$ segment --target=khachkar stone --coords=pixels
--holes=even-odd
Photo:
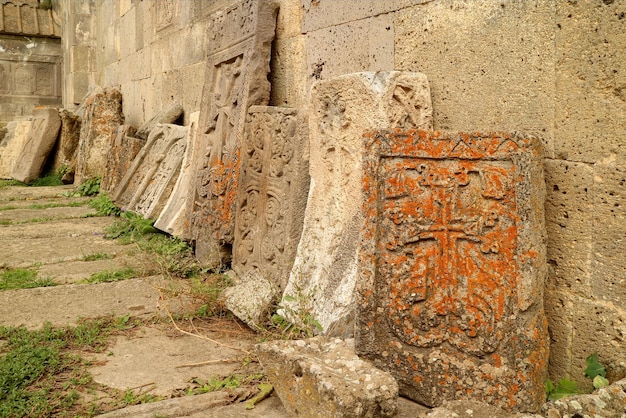
[[[63,178],[64,183],[68,184],[73,182],[76,165],[78,144],[79,144],[81,124],[82,120],[79,116],[70,111],[64,109],[59,112],[61,120],[61,129],[54,159],[53,167],[57,170],[64,168],[66,172]]]
[[[100,188],[104,193],[110,193],[114,191],[117,186],[129,169],[132,163],[142,147],[146,144],[146,140],[134,136],[137,129],[130,125],[120,125],[116,135],[111,143],[109,157],[106,162],[105,171],[102,177]]]
[[[57,109],[44,107],[35,107],[33,113],[31,127],[27,138],[12,168],[11,177],[22,182],[29,182],[37,178],[41,175],[43,169],[46,161],[56,142],[61,124],[61,120]]]
[[[16,161],[28,137],[32,123],[29,117],[25,119],[13,120],[7,124],[7,132],[1,141],[0,139],[0,178],[11,178],[11,174]]]
[[[303,318],[314,317],[321,325],[324,333],[331,335],[352,335],[354,326],[355,288],[357,277],[357,251],[363,220],[360,213],[362,199],[361,182],[362,146],[362,133],[368,129],[393,127],[432,129],[432,112],[429,85],[425,74],[392,71],[388,72],[356,73],[318,82],[312,86],[309,122],[311,187],[305,214],[303,230],[296,257],[281,304],[289,308],[284,311],[291,321],[298,322]]]
[[[188,200],[191,194],[190,189],[195,179],[195,174],[192,170],[192,161],[197,159],[196,154],[198,150],[195,139],[197,135],[199,116],[199,112],[193,112],[189,117],[189,128],[187,146],[183,158],[179,176],[175,183],[174,188],[165,205],[154,225],[155,227],[172,235],[178,237],[185,239],[190,239],[185,235],[186,231],[185,223],[187,219]]]
[[[180,118],[183,113],[183,107],[177,103],[171,103],[160,111],[153,117],[138,129],[135,135],[138,138],[146,140],[151,132],[156,126],[158,124],[173,124]]]
[[[259,325],[268,317],[263,317],[277,300],[285,289],[301,233],[309,186],[308,163],[308,140],[306,118],[299,116],[297,109],[261,106],[252,106],[249,111],[245,134],[241,150],[241,159],[234,239],[232,268],[242,280],[241,284],[228,290],[225,305],[242,320],[253,326]]]
[[[85,102],[85,108],[77,154],[77,160],[75,176],[75,183],[80,184],[89,178],[103,175],[109,155],[111,144],[114,140],[119,126],[124,123],[124,117],[122,111],[122,96],[120,92],[114,89],[107,89],[96,92],[88,97]]]
[[[209,17],[209,42],[208,65],[203,94],[197,143],[200,159],[192,163],[196,174],[193,199],[190,203],[190,235],[196,243],[196,256],[204,264],[217,264],[228,257],[233,241],[235,207],[237,192],[239,161],[239,149],[243,132],[245,117],[249,107],[253,105],[265,105],[269,102],[270,86],[267,77],[270,71],[269,65],[279,3],[271,0],[241,0]]]
[[[151,132],[145,145],[137,155],[128,171],[118,185],[112,197],[113,201],[119,206],[142,215],[146,218],[154,219],[159,216],[173,188],[179,173],[187,142],[188,127],[169,124],[158,124]]]
[[[543,290],[546,273],[546,238],[543,209],[545,193],[540,142],[536,138],[504,133],[449,133],[411,130],[407,131],[383,131],[366,134],[363,148],[366,156],[362,181],[364,192],[363,216],[366,220],[359,251],[358,315],[356,333],[358,354],[397,377],[403,395],[430,406],[438,406],[445,400],[463,399],[483,401],[509,410],[537,411],[545,399],[544,387],[548,355],[547,325],[543,309]]]

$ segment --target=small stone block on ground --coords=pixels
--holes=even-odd
[[[43,169],[46,161],[56,142],[61,124],[61,120],[57,109],[44,107],[38,107],[33,110],[33,117],[30,131],[14,164],[11,173],[11,177],[19,181],[27,183],[37,178],[41,175]]]
[[[222,295],[224,299],[225,307],[230,311],[238,318],[254,329],[261,327],[267,322],[270,313],[280,295],[279,289],[267,279],[257,270],[251,270],[242,277],[241,283],[225,289]]]
[[[398,388],[396,381],[390,374],[374,367],[368,362],[357,357],[354,351],[354,339],[344,340],[320,336],[306,340],[284,341],[273,341],[257,345],[257,353],[262,366],[287,411],[295,416],[320,417],[390,417],[395,415],[397,410]]]
[[[429,406],[438,406],[447,400],[463,399],[481,401],[510,411],[536,412],[545,400],[544,383],[547,376],[548,344],[547,324],[543,309],[543,290],[546,273],[546,237],[543,207],[545,198],[542,149],[538,139],[517,134],[497,133],[449,133],[410,130],[369,132],[365,136],[366,157],[362,182],[365,197],[363,207],[365,222],[359,252],[358,309],[356,339],[357,353],[397,377],[403,395]]]

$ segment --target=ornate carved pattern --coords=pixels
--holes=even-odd
[[[257,6],[255,0],[245,0],[234,4],[227,8],[212,15],[208,24],[210,41],[209,46],[211,52],[214,53],[234,45],[254,35],[256,27]]]
[[[296,232],[297,237],[291,237],[292,231],[301,231],[302,219],[301,214],[306,203],[304,199],[293,198],[307,195],[294,188],[306,188],[309,179],[303,180],[302,174],[306,172],[306,163],[301,155],[303,140],[296,111],[292,109],[262,107],[256,106],[249,113],[244,141],[242,148],[239,191],[237,206],[235,237],[233,256],[233,268],[242,276],[250,270],[258,269],[263,277],[271,282],[279,289],[284,289],[295,254],[295,248],[300,232]]]
[[[506,134],[451,134],[421,131],[370,134],[366,144],[367,153],[363,181],[365,201],[363,207],[366,222],[359,258],[360,277],[357,349],[362,355],[395,374],[407,396],[430,405],[461,396],[486,401],[509,409],[534,411],[544,399],[542,383],[545,376],[547,357],[547,337],[541,290],[545,276],[545,251],[542,207],[543,179],[539,140]],[[505,386],[507,394],[485,391],[471,382],[489,381],[488,387]],[[373,349],[374,345],[390,350],[384,358]]]
[[[54,95],[54,80],[55,80],[53,67],[49,65],[45,66],[38,66],[35,73],[35,95],[50,96]]]

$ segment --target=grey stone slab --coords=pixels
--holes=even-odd
[[[209,48],[199,127],[200,135],[196,138],[200,159],[193,162],[196,179],[193,186],[194,194],[190,204],[190,235],[196,242],[196,254],[203,263],[219,263],[228,256],[233,240],[235,204],[236,204],[239,163],[238,159],[246,114],[251,105],[267,105],[270,95],[270,87],[267,76],[270,70],[271,45],[274,38],[278,4],[274,1],[240,0],[209,16]]]
[[[137,130],[135,137],[147,140],[152,130],[159,124],[172,124],[180,118],[183,113],[183,107],[177,103],[171,103],[160,111]]]
[[[82,122],[79,143],[77,153],[77,159],[75,177],[75,183],[80,184],[89,178],[103,175],[109,155],[111,146],[115,139],[119,125],[124,124],[124,117],[122,111],[122,95],[117,89],[100,90],[87,97],[84,103],[85,107]]]
[[[61,120],[57,109],[41,107],[33,109],[33,117],[30,130],[21,150],[14,163],[11,173],[11,177],[22,182],[29,182],[40,176],[44,167],[47,157],[53,148],[57,138],[61,124]]]
[[[53,198],[54,199],[62,198],[64,194],[70,193],[74,189],[73,186],[61,186],[39,187],[29,187],[15,186],[13,187],[8,187],[0,190],[0,203],[5,202],[31,200],[35,201]],[[41,202],[32,202],[36,204]]]
[[[28,137],[32,122],[29,120],[15,120],[7,123],[7,131],[0,143],[0,178],[11,178],[12,171],[16,161]]]
[[[32,209],[24,208],[12,210],[0,210],[0,224],[19,223],[31,222],[34,220],[43,220],[79,218],[83,218],[87,216],[91,216],[95,214],[95,209],[85,205],[86,206],[74,207],[53,207],[42,209]]]
[[[354,340],[345,340],[323,337],[316,337],[311,339],[290,341],[273,341],[257,345],[259,360],[287,411],[295,416],[327,417],[388,417],[395,416],[397,409],[398,387],[394,378],[388,373],[373,367],[370,363],[359,358],[354,351]]]
[[[155,219],[159,216],[169,197],[178,177],[188,140],[188,128],[183,126],[168,124],[159,124],[151,132],[147,142],[139,152],[128,170],[118,185],[112,197],[115,203],[126,209],[140,214],[147,218]]]
[[[320,323],[324,333],[332,335],[351,335],[353,331],[355,302],[354,291],[357,279],[357,251],[363,219],[360,213],[363,201],[361,179],[362,157],[369,152],[362,148],[364,130],[377,127],[409,127],[432,128],[432,112],[429,85],[424,73],[387,72],[356,73],[317,82],[312,88],[309,121],[311,186],[305,213],[303,231],[281,305],[289,308],[286,314],[290,320],[299,323],[302,316],[310,315]]]
[[[362,150],[367,150],[362,179],[364,194],[363,214],[365,221],[359,247],[356,348],[359,355],[397,377],[403,395],[430,406],[440,406],[444,400],[475,400],[516,412],[536,412],[545,400],[544,383],[547,376],[548,344],[547,324],[543,309],[543,291],[547,271],[544,210],[545,194],[542,146],[537,138],[514,133],[447,133],[415,130],[366,132]]]

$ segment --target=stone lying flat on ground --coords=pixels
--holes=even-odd
[[[26,209],[0,210],[0,224],[7,223],[13,223],[28,222],[34,219],[58,219],[81,218],[95,214],[95,209],[85,205],[86,206],[72,207],[53,207],[41,209]]]
[[[60,198],[67,193],[71,193],[74,187],[69,185],[64,186],[34,187],[8,187],[0,190],[0,203],[21,200],[37,200],[49,198]]]
[[[153,117],[141,126],[136,132],[135,136],[146,141],[153,129],[159,124],[172,124],[178,120],[183,113],[183,107],[177,103],[171,103],[160,111]]]
[[[548,344],[547,322],[543,310],[543,292],[546,270],[544,207],[545,191],[541,142],[536,138],[514,133],[451,133],[406,130],[368,132],[363,147],[366,151],[362,182],[365,198],[363,208],[365,223],[359,250],[358,310],[356,340],[357,353],[397,377],[403,395],[429,406],[440,406],[444,400],[464,399],[485,402],[509,411],[536,412],[545,400],[544,383],[547,376]]]
[[[314,300],[310,313],[323,326],[323,332],[329,335],[353,335],[355,299],[354,293],[357,277],[357,251],[363,220],[360,212],[362,203],[361,167],[364,154],[362,134],[364,130],[382,128],[415,128],[430,129],[432,125],[432,111],[429,85],[425,74],[391,71],[351,74],[317,82],[312,87],[309,121],[311,186],[304,218],[304,225],[295,260],[281,304],[296,312],[306,309],[307,302]],[[297,322],[297,315],[288,318]]]
[[[53,244],[55,238],[73,238],[84,237],[89,240],[93,238],[103,242],[103,230],[115,222],[115,218],[109,217],[87,217],[89,218],[47,220],[43,218],[41,222],[28,222],[16,225],[7,225],[0,226],[0,235],[4,238],[14,240],[19,238],[25,241],[32,239],[50,238],[50,243]],[[114,241],[106,240],[110,243],[114,243]],[[45,221],[45,227],[41,225]]]
[[[122,95],[117,89],[99,89],[85,99],[85,107],[83,115],[78,148],[75,176],[75,184],[81,184],[90,177],[101,176],[105,171],[106,163],[109,157],[110,146],[117,133],[118,126],[123,124],[124,120],[122,109]]]
[[[119,206],[137,213],[147,218],[156,219],[160,214],[177,180],[188,140],[188,127],[169,124],[159,124],[151,132],[147,142],[139,152],[127,172],[117,186],[112,197],[114,202]]]
[[[57,109],[42,107],[38,107],[33,110],[32,124],[26,140],[23,144],[20,152],[16,159],[11,172],[11,177],[15,179],[26,183],[38,178],[41,174],[48,156],[55,145],[61,124],[61,120]]]
[[[239,0],[207,17],[211,37],[208,43],[207,68],[203,90],[200,112],[199,134],[196,139],[198,160],[192,162],[192,172],[196,173],[189,209],[190,237],[196,241],[196,256],[202,263],[217,265],[230,257],[229,251],[233,241],[235,207],[239,170],[239,150],[247,112],[251,105],[268,105],[270,97],[270,84],[268,80],[272,45],[280,2],[272,0]]]
[[[354,351],[354,341],[323,337],[316,337],[308,340],[282,341],[273,341],[257,345],[257,352],[260,362],[288,412],[296,416],[326,417],[392,417],[397,411],[398,385],[390,374],[375,368],[368,362],[357,357]]]
[[[228,338],[216,332],[212,333],[201,333],[213,341],[179,333],[172,330],[168,325],[145,327],[132,337],[124,336],[116,337],[106,352],[97,354],[92,357],[96,365],[88,369],[96,382],[120,390],[142,387],[145,393],[161,396],[172,396],[179,390],[189,387],[192,380],[197,377],[208,380],[212,375],[227,376],[236,372],[253,347],[254,334],[249,333],[249,340]],[[212,363],[202,364],[208,360],[216,360]],[[185,347],[184,351],[179,350],[181,346]]]
[[[446,401],[443,406],[434,409],[428,412],[425,412],[419,415],[420,418],[543,418],[539,415],[518,413],[510,413],[500,408],[477,401],[470,401],[461,400],[457,401]]]
[[[2,135],[0,135],[0,178],[11,178],[12,171],[18,156],[23,147],[23,145],[27,138],[31,127],[31,121],[29,117],[27,120],[16,120],[12,121],[7,124],[7,132],[2,139]]]
[[[44,205],[48,205],[62,207],[71,207],[77,205],[88,207],[88,202],[92,199],[89,197],[68,197],[60,195],[55,197],[43,197],[35,200],[31,199],[9,200],[3,200],[0,195],[0,211],[4,210],[23,209],[35,209]]]

